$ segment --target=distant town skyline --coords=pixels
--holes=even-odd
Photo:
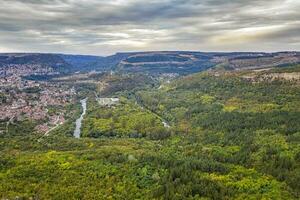
[[[0,0],[0,52],[26,52],[57,53],[104,55],[110,55],[116,52],[137,51],[157,51],[172,50],[205,51],[263,51],[267,52],[284,51],[300,51],[300,0],[294,0],[233,0],[229,1],[219,0],[152,0],[148,1],[138,0],[116,0],[112,1],[98,0],[9,0]]]

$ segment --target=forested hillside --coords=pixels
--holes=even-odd
[[[215,52],[201,52],[179,51],[154,51],[152,52],[127,52],[119,53],[109,56],[74,55],[62,54],[51,54],[29,53],[8,53],[0,54],[0,67],[9,66],[18,66],[37,65],[41,67],[50,67],[57,72],[86,72],[95,70],[96,71],[119,71],[125,73],[138,73],[150,74],[175,73],[184,75],[203,71],[211,68],[215,66],[229,70],[260,69],[270,68],[276,66],[284,66],[292,64],[300,63],[300,52],[280,52],[272,53],[250,52],[233,52],[229,53]]]
[[[142,76],[120,77],[126,87],[123,91],[113,80],[117,80],[117,75],[111,76],[111,80],[105,83],[113,83],[102,90],[106,96],[119,96],[120,103],[111,107],[97,105],[94,92],[97,87],[89,87],[77,86],[83,94],[88,96],[88,108],[82,129],[82,139],[71,138],[73,123],[69,121],[46,137],[25,131],[20,131],[16,134],[0,135],[0,198],[7,199],[79,199],[167,199],[171,200],[194,199],[299,199],[300,195],[300,100],[299,65],[285,68],[278,68],[267,71],[231,71],[213,70],[178,78],[172,81],[160,81],[160,86],[147,81],[141,82]],[[139,80],[132,88],[125,81],[133,82]],[[30,122],[21,129],[30,130]],[[171,126],[164,126],[163,122],[164,122]]]
[[[239,165],[256,170],[261,173],[270,175],[279,181],[285,183],[299,195],[300,170],[299,161],[300,149],[299,142],[300,120],[300,87],[299,82],[298,65],[290,68],[278,69],[268,72],[255,72],[251,71],[241,72],[206,72],[185,77],[169,84],[163,85],[159,91],[155,90],[151,92],[139,92],[138,97],[146,107],[162,116],[175,126],[178,134],[195,135],[199,138],[197,142],[208,146],[206,150],[212,155],[213,159],[225,163]],[[295,76],[290,79],[289,75]]]
[[[70,70],[71,66],[71,65],[58,55],[56,54],[49,54],[29,53],[9,53],[7,54],[0,54],[0,68],[2,67],[13,66],[21,68],[22,67],[32,66],[36,66],[40,68],[44,68],[49,67],[56,71],[61,72]]]

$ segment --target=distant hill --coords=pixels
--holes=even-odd
[[[0,54],[0,67],[9,64],[19,65],[30,64],[35,64],[52,68],[56,71],[66,71],[70,72],[83,71],[103,71],[114,70],[124,72],[139,72],[155,74],[158,73],[168,73],[189,74],[209,69],[213,67],[226,70],[262,69],[277,66],[282,66],[300,63],[300,52],[280,52],[274,53],[252,52],[233,52],[229,53],[223,52],[200,52],[178,51],[158,51],[154,52],[141,52],[119,53],[110,56],[104,57],[99,56],[79,55],[53,54],[47,54],[21,53],[15,54],[11,53],[7,54]]]
[[[60,57],[66,62],[72,66],[72,71],[88,71],[95,70],[95,65],[97,65],[97,63],[102,63],[102,61],[104,58],[99,56],[81,55],[73,55],[63,54],[59,54]]]
[[[117,69],[122,71],[133,72],[139,72],[160,73],[187,73],[198,72],[209,68],[215,65],[215,63],[211,62],[212,56],[208,54],[199,52],[141,52],[139,53],[133,53],[129,55],[124,59],[117,65]]]
[[[255,69],[262,69],[271,67],[276,66],[283,66],[291,64],[295,64],[300,63],[300,52],[278,52],[276,53],[234,53],[216,54],[214,58],[214,61],[218,63],[218,67],[224,67],[224,69],[231,70]]]
[[[64,60],[61,56],[54,54],[47,54],[27,53],[7,53],[3,54],[0,54],[0,67],[3,67],[9,65],[18,65],[22,66],[27,65],[36,65],[42,67],[49,67],[56,71],[65,71],[70,69],[71,65]]]
[[[216,52],[198,52],[176,51],[164,51],[162,52],[144,52],[118,53],[111,56],[105,57],[95,63],[95,69],[104,69],[102,68],[118,70],[124,72],[134,72],[157,73],[172,73],[187,74],[202,71],[214,67],[222,68],[226,70],[261,69],[276,66],[284,66],[286,65],[300,63],[300,52],[283,52],[273,53],[251,52],[234,52],[230,53]]]

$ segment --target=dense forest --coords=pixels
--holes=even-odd
[[[264,80],[258,79],[264,74],[258,74],[251,80],[245,78],[248,73],[241,73],[204,73],[188,76],[166,85],[160,90],[154,90],[151,92],[139,92],[137,97],[147,108],[169,120],[176,128],[177,134],[184,133],[189,137],[199,137],[198,143],[209,146],[213,159],[224,163],[228,163],[254,169],[261,173],[270,175],[279,181],[287,184],[293,191],[295,195],[299,195],[300,184],[300,170],[299,161],[300,150],[299,146],[300,116],[300,92],[299,84],[294,81],[279,79],[270,81],[269,79]],[[276,72],[284,72],[297,70],[299,66],[290,69],[274,70]]]
[[[22,125],[11,127],[15,134],[0,135],[0,199],[78,199],[168,199],[172,200],[193,199],[300,199],[300,85],[296,80],[270,77],[271,73],[291,73],[299,71],[299,66],[260,72],[250,71],[233,72],[223,71],[209,71],[178,78],[170,82],[149,83],[147,88],[144,84],[134,87],[128,87],[122,92],[121,85],[110,85],[102,94],[120,97],[120,103],[111,107],[100,106],[94,98],[93,87],[82,87],[82,91],[89,96],[87,113],[82,126],[82,138],[78,139],[72,138],[73,121],[79,113],[79,106],[74,105],[76,111],[69,118],[65,124],[47,137],[42,137],[31,132],[33,122],[25,121]],[[120,80],[134,82],[132,78],[120,78]],[[171,126],[165,127],[163,122],[167,123]]]
[[[87,137],[92,137],[96,138],[103,137],[121,137],[125,136],[133,138],[138,138],[147,137],[151,139],[162,139],[168,137],[170,134],[168,129],[164,128],[160,118],[152,113],[148,111],[125,99],[121,99],[120,105],[115,106],[112,108],[98,105],[96,101],[89,101],[89,108],[87,116],[84,121],[83,126],[82,132],[82,136]]]

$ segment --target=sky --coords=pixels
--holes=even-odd
[[[277,51],[300,51],[300,0],[0,0],[0,52],[38,52],[107,55],[117,52],[138,51],[184,50],[197,51],[264,51],[268,52]]]

